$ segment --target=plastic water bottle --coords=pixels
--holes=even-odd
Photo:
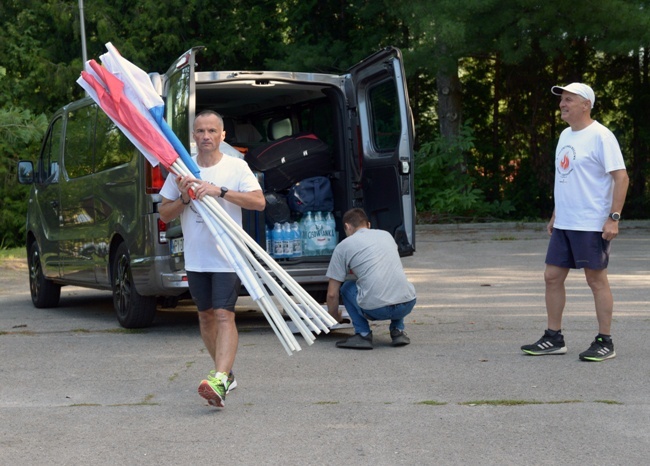
[[[328,239],[326,250],[326,254],[332,254],[337,243],[336,234],[336,224],[332,212],[327,212],[325,220],[325,232]]]
[[[282,229],[281,224],[276,222],[273,229],[272,233],[273,253],[273,257],[277,259],[286,257],[283,255],[284,252],[282,240]]]
[[[265,226],[266,249],[267,254],[273,256],[273,245],[272,234],[271,229],[267,226]]]
[[[307,211],[301,220],[302,251],[303,256],[309,256],[314,255],[314,250],[312,246],[312,242],[310,236],[315,226],[311,211]]]
[[[325,250],[327,245],[327,239],[325,235],[325,225],[322,213],[319,211],[314,214],[314,221],[315,227],[313,231],[312,238],[313,243],[314,255],[324,255],[326,254]]]
[[[291,226],[289,222],[282,223],[282,236],[281,234],[282,241],[282,251],[283,257],[288,258],[293,257],[293,237],[291,230]]]
[[[298,222],[293,222],[291,225],[292,241],[293,251],[292,257],[302,257],[302,239],[300,229]]]

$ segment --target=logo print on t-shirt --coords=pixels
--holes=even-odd
[[[560,165],[563,170],[567,170],[570,164],[568,157],[566,153],[560,162]]]
[[[557,174],[559,178],[559,183],[564,183],[568,182],[567,178],[573,170],[572,165],[572,161],[575,161],[576,157],[575,149],[571,146],[563,146],[557,153],[556,160],[556,164]]]

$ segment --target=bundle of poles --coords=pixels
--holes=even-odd
[[[278,306],[284,310],[309,346],[316,340],[314,334],[327,333],[336,320],[318,303],[252,238],[228,215],[215,198],[208,196],[199,201],[191,192],[193,204],[204,220],[216,240],[219,247],[264,315],[288,354],[302,350]],[[178,138],[163,118],[164,102],[155,90],[147,73],[122,57],[112,43],[106,43],[108,52],[100,57],[102,65],[93,60],[86,62],[85,69],[77,81],[116,125],[149,161],[154,167],[160,163],[170,172],[178,176],[188,176],[200,179],[199,168]]]

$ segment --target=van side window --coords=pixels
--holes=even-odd
[[[69,111],[67,121],[65,132],[65,144],[64,157],[63,161],[67,175],[71,178],[76,178],[88,175],[93,172],[93,157],[94,125],[97,112],[97,108],[94,104],[73,111]]]
[[[399,110],[397,90],[395,84],[392,80],[386,80],[369,89],[368,95],[372,114],[372,140],[378,151],[383,152],[390,151],[387,155],[392,155],[399,142],[401,126]]]
[[[44,142],[38,169],[38,180],[45,184],[58,183],[59,179],[59,154],[61,145],[62,123],[62,118],[57,118],[52,124]]]
[[[95,172],[109,169],[129,162],[133,159],[136,149],[128,139],[108,117],[103,111],[98,111],[95,141]]]

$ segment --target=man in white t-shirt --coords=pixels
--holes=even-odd
[[[213,111],[204,111],[197,115],[194,122],[193,137],[197,145],[198,153],[195,160],[200,170],[201,181],[190,176],[182,177],[168,176],[161,191],[163,199],[159,207],[160,218],[166,223],[180,216],[184,239],[184,258],[190,292],[198,308],[201,335],[205,345],[214,362],[214,369],[199,385],[199,394],[214,406],[223,407],[226,394],[237,386],[232,371],[238,344],[238,334],[235,322],[235,306],[241,285],[241,281],[219,248],[215,239],[191,200],[190,187],[199,201],[211,195],[239,225],[242,221],[242,208],[261,211],[266,203],[262,190],[254,174],[243,160],[226,155],[220,151],[220,144],[225,136],[222,117]]]
[[[579,359],[587,361],[602,361],[616,356],[611,337],[611,326],[613,310],[613,300],[607,274],[611,241],[618,235],[620,218],[629,184],[629,180],[620,147],[613,133],[590,116],[595,102],[594,92],[587,84],[573,83],[565,87],[555,86],[550,90],[553,94],[561,96],[560,104],[561,118],[569,124],[559,138],[555,158],[555,183],[554,192],[555,208],[547,229],[551,236],[546,257],[545,282],[546,288],[545,293],[548,327],[541,339],[533,344],[521,346],[522,351],[531,355],[565,354],[567,350],[561,330],[562,318],[566,300],[565,281],[570,269],[584,269],[586,280],[593,293],[599,332],[589,349],[579,354]]]
[[[373,349],[373,339],[368,320],[388,320],[392,346],[405,346],[411,342],[404,330],[404,317],[412,311],[416,302],[415,289],[405,275],[394,238],[386,231],[370,228],[368,217],[362,209],[354,208],[345,213],[342,220],[347,237],[337,245],[332,255],[326,275],[329,279],[327,298],[328,311],[337,321],[341,321],[341,313],[339,309],[339,293],[350,317],[356,334],[346,340],[337,342],[336,347],[355,349]],[[355,276],[357,280],[345,280],[350,273]]]

